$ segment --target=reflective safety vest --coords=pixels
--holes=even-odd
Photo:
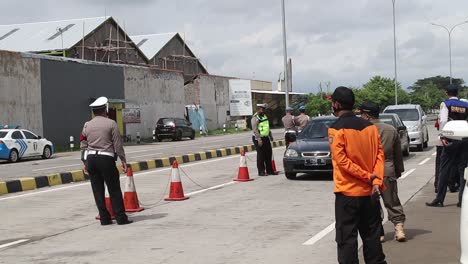
[[[269,121],[266,115],[263,115],[261,118],[260,116],[256,114],[255,117],[257,118],[258,122],[258,129],[261,137],[268,137],[270,133]]]
[[[449,99],[445,101],[444,102],[449,111],[448,118],[449,116],[449,120],[467,120],[468,118],[468,103],[462,101],[457,99]]]

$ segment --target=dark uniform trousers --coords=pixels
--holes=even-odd
[[[357,236],[359,232],[363,242],[363,250],[365,263],[372,264],[384,264],[386,263],[380,239],[381,226],[380,205],[380,201],[373,201],[370,196],[356,197],[346,196],[341,193],[335,193],[336,197],[335,204],[336,232],[336,238],[338,254],[338,262],[341,264],[358,264],[358,243]]]
[[[116,163],[113,157],[99,155],[88,155],[87,160],[88,171],[90,176],[90,180],[97,208],[98,208],[101,222],[106,222],[111,221],[111,217],[106,208],[105,201],[105,188],[104,184],[106,184],[109,192],[112,208],[118,223],[128,220],[125,210],[120,185],[119,173],[116,167]]]
[[[468,142],[464,141],[452,141],[449,145],[444,147],[441,155],[440,164],[440,172],[438,186],[438,191],[436,199],[440,202],[444,202],[450,177],[458,177],[460,182],[459,201],[461,204],[465,182],[464,177],[464,170],[467,164],[468,154]],[[452,176],[453,173],[457,176]]]
[[[434,186],[436,191],[438,189],[438,185],[440,174],[440,157],[442,153],[443,147],[444,146],[436,146],[436,153],[435,170],[435,177]]]
[[[388,212],[388,219],[395,225],[399,223],[404,223],[406,219],[403,208],[399,199],[398,195],[397,178],[388,176],[390,177],[384,176],[384,185],[386,186],[386,190],[382,192],[381,196],[385,206]]]
[[[271,144],[270,139],[269,137],[261,137],[262,141],[263,141],[263,145],[261,146],[258,145],[258,142],[253,135],[252,139],[257,151],[257,166],[259,174],[264,173],[271,174],[273,173],[272,162],[272,148]]]

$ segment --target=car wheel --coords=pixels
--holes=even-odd
[[[418,144],[417,147],[418,152],[419,151],[423,151],[424,149],[423,145],[425,144]]]
[[[44,159],[48,159],[52,156],[52,152],[50,146],[46,146],[43,151],[42,159],[43,158]]]
[[[423,145],[424,148],[427,148],[428,147],[429,135],[427,135],[427,138]]]
[[[286,172],[285,175],[287,179],[292,180],[296,179],[296,175],[298,174],[291,172]]]
[[[409,140],[408,143],[406,147],[403,152],[403,156],[406,157],[408,157],[410,153],[410,151]]]
[[[15,163],[16,162],[19,160],[18,151],[16,149],[12,149],[10,152],[9,158],[9,162]]]
[[[176,141],[181,141],[182,139],[182,132],[181,131],[177,131],[175,138]]]

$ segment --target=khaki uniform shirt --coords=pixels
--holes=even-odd
[[[309,116],[305,114],[301,114],[297,116],[296,116],[294,121],[296,125],[298,131],[299,130],[303,130],[309,121]]]
[[[119,130],[117,124],[114,120],[101,116],[96,116],[91,120],[85,123],[82,132],[80,139],[80,148],[82,151],[87,150],[91,150],[108,152],[117,154],[121,161],[126,162],[125,154]]]
[[[396,177],[396,173],[400,174],[405,171],[401,148],[401,143],[399,135],[397,129],[392,126],[388,124],[384,123],[377,119],[372,121],[378,128],[384,153],[385,160],[385,164],[384,177]]]
[[[285,131],[295,131],[296,129],[294,120],[295,118],[294,116],[290,114],[286,114],[282,119],[283,124],[285,129]]]

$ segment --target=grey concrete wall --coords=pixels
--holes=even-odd
[[[222,127],[224,123],[229,124],[230,118],[227,114],[227,112],[229,109],[229,79],[233,79],[228,77],[215,76],[211,75],[200,75],[198,80],[199,84],[200,94],[200,104],[205,111],[205,115],[207,123],[207,126],[209,130],[217,129]]]
[[[42,106],[44,131],[44,136],[50,139],[57,145],[67,145],[69,141],[69,137],[74,136],[78,141],[84,123],[91,118],[91,111],[89,107],[92,98],[96,98],[101,96],[105,96],[111,99],[124,99],[124,92],[123,67],[103,64],[88,64],[69,61],[64,61],[41,59]]]
[[[0,124],[19,125],[36,133],[42,136],[44,132],[43,131],[41,101],[40,64],[39,59],[25,58],[19,53],[0,51]]]
[[[144,68],[126,67],[124,71],[125,95],[127,108],[136,107],[140,107],[141,120],[141,124],[126,124],[126,134],[135,138],[138,131],[140,135],[147,138],[152,137],[152,132],[158,119],[164,117],[179,117],[184,118],[185,114],[185,105],[184,78],[182,73],[178,72],[174,72],[157,70]]]

